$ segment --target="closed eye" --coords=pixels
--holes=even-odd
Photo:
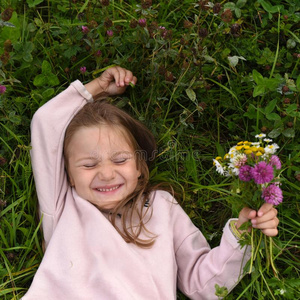
[[[112,161],[116,164],[121,164],[125,163],[128,159],[129,158],[123,158],[121,159],[116,159]]]
[[[90,164],[92,165],[84,165],[84,167],[89,169],[95,167],[97,165],[93,164]]]

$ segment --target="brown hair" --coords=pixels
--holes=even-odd
[[[134,192],[118,203],[116,207],[110,212],[110,221],[126,242],[131,242],[136,244],[141,247],[152,247],[156,236],[147,230],[146,224],[152,216],[151,205],[148,205],[149,197],[154,188],[151,188],[149,184],[149,167],[156,155],[156,144],[153,134],[141,123],[122,110],[110,104],[104,100],[87,103],[73,118],[66,129],[64,144],[64,155],[67,174],[68,172],[68,146],[72,137],[77,130],[82,127],[100,126],[106,124],[121,129],[130,146],[132,146],[135,153],[137,167],[141,174]],[[120,210],[122,212],[121,216],[122,230],[116,224],[116,219],[119,215]],[[142,231],[149,239],[144,239],[138,238]]]

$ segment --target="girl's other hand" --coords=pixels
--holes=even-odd
[[[279,219],[277,217],[277,210],[272,206],[274,205],[265,202],[257,212],[255,210],[248,208],[247,207],[242,209],[239,215],[239,218],[236,224],[237,229],[244,223],[250,220],[251,223],[253,228],[256,228],[261,230],[265,235],[270,236],[275,236],[279,233],[277,227],[279,223]]]
[[[95,100],[103,98],[110,96],[122,94],[126,89],[128,85],[132,84],[135,85],[137,81],[137,77],[133,76],[132,72],[124,68],[117,66],[106,69],[101,75],[101,76],[95,79],[89,83],[85,85],[86,89],[90,92]]]

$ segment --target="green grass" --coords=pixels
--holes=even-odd
[[[234,214],[227,200],[230,195],[229,181],[217,175],[212,165],[212,158],[225,154],[229,147],[241,140],[253,140],[254,135],[264,131],[281,147],[279,155],[283,163],[281,178],[285,201],[278,207],[280,221],[278,237],[274,238],[275,263],[280,273],[277,279],[269,269],[257,270],[244,278],[226,299],[300,299],[299,204],[300,149],[299,137],[300,47],[299,42],[300,2],[271,0],[222,2],[219,12],[205,6],[205,1],[153,1],[152,7],[141,10],[140,1],[111,0],[109,6],[102,6],[100,1],[91,0],[83,1],[27,1],[5,0],[0,3],[0,85],[6,86],[6,92],[0,95],[0,200],[0,299],[20,299],[28,288],[42,258],[40,225],[37,214],[37,203],[30,161],[30,120],[37,109],[76,79],[86,82],[99,74],[99,70],[110,65],[117,64],[132,70],[139,80],[137,86],[127,90],[123,97],[117,98],[114,102],[145,123],[157,137],[159,152],[155,167],[151,173],[153,181],[171,181],[181,194],[180,202],[193,221],[201,230],[212,246],[218,245],[225,222]],[[11,18],[5,21],[4,10],[10,7],[14,10]],[[147,20],[147,27],[131,25],[142,18]],[[224,20],[225,9],[231,9],[231,18]],[[228,57],[239,58],[236,65],[230,64]],[[105,28],[106,17],[113,22],[112,27]],[[83,34],[80,26],[88,26],[89,34]],[[109,28],[115,32],[112,37],[106,36]],[[85,74],[79,73],[82,66],[88,68]],[[179,292],[178,299],[186,299]]]

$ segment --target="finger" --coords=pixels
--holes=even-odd
[[[131,71],[129,70],[125,70],[125,76],[124,80],[126,85],[130,85],[129,84],[131,81],[133,77],[133,75]]]
[[[126,72],[127,70],[119,66],[117,67],[116,67],[119,74],[119,79],[118,83],[119,85],[117,86],[124,87],[125,85],[125,80]]]
[[[273,237],[277,235],[278,233],[277,227],[276,229],[266,229],[261,231],[267,236]]]
[[[268,228],[272,229],[277,228],[277,227],[279,223],[279,219],[276,217],[273,218],[268,220],[267,221],[258,223],[252,224],[252,227],[259,229],[268,229]]]
[[[131,82],[131,83],[135,85],[137,81],[137,77],[133,76],[133,78]]]
[[[255,225],[256,225],[267,222],[270,220],[272,220],[277,217],[278,212],[276,208],[271,207],[271,210],[268,211],[264,213],[261,217],[257,217],[251,220],[252,224]]]
[[[114,79],[116,86],[119,86],[119,82],[120,78],[119,71],[117,67],[111,67],[109,68],[103,72],[101,76],[99,77],[100,81],[105,82],[108,86]]]
[[[260,208],[257,213],[258,216],[260,217],[267,213],[269,211],[273,208],[273,205],[269,203],[264,203]]]
[[[239,215],[239,218],[236,225],[238,229],[242,224],[243,224],[251,219],[255,218],[256,214],[256,211],[251,209],[247,207],[246,207],[242,209]]]

